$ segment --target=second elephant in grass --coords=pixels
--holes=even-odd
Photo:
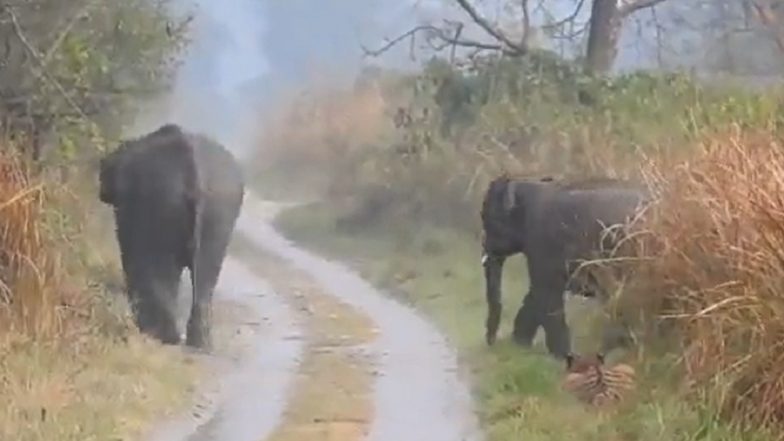
[[[141,331],[166,343],[177,344],[181,338],[176,323],[176,302],[181,274],[186,266],[190,270],[193,288],[193,300],[187,327],[186,343],[190,346],[207,349],[210,345],[211,300],[230,239],[243,202],[244,184],[241,170],[234,157],[222,146],[202,136],[187,133],[175,125],[169,124],[139,138],[122,142],[119,148],[102,159],[100,166],[100,200],[114,208],[117,234],[129,297],[137,325]]]
[[[495,342],[502,311],[500,291],[503,265],[507,257],[519,253],[526,254],[530,287],[514,321],[513,337],[516,342],[529,347],[540,325],[544,328],[546,345],[550,353],[562,358],[571,351],[570,333],[565,320],[564,307],[564,294],[567,289],[574,291],[577,286],[570,281],[570,274],[578,260],[595,258],[599,249],[612,249],[612,243],[599,244],[606,226],[623,224],[635,214],[650,197],[646,189],[621,180],[605,179],[568,183],[559,182],[551,179],[515,179],[501,175],[490,183],[484,197],[481,214],[483,228],[482,255],[485,276],[488,313],[486,324],[486,341],[490,346]],[[582,284],[580,294],[589,295]]]

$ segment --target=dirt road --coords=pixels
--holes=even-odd
[[[147,439],[151,441],[267,441],[321,440],[360,441],[481,441],[467,385],[461,379],[454,353],[434,327],[412,310],[386,297],[346,268],[295,247],[273,229],[270,222],[281,206],[247,196],[230,257],[225,262],[215,300],[215,354],[197,357],[211,369],[211,382],[198,392],[198,404],[185,415],[163,422]]]

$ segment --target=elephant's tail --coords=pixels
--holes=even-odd
[[[201,252],[203,232],[204,202],[203,187],[202,177],[198,165],[196,148],[193,144],[190,149],[191,171],[188,184],[189,192],[189,205],[192,229],[191,234],[192,234],[191,241],[192,245],[191,254],[191,268],[192,296],[193,302],[197,302],[197,293],[201,278],[202,266]]]
[[[202,198],[198,198],[194,203],[193,212],[193,243],[192,266],[192,283],[193,301],[196,301],[197,284],[200,279],[199,276],[201,272],[201,259],[199,258],[201,255],[201,242],[203,225],[202,221],[203,207],[203,202]]]

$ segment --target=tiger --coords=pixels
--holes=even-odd
[[[593,407],[604,407],[621,401],[626,393],[634,389],[635,381],[635,370],[628,364],[617,364],[607,368],[604,364],[604,356],[601,352],[590,355],[577,355],[569,353],[566,357],[566,366],[567,372],[562,385],[565,390],[574,396],[580,401]]]

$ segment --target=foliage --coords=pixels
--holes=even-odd
[[[380,219],[387,210],[405,216],[476,230],[474,208],[488,180],[501,171],[569,176],[602,175],[637,177],[639,161],[651,156],[678,157],[688,154],[694,141],[710,131],[733,123],[745,127],[779,129],[783,116],[777,89],[762,93],[718,83],[703,83],[685,74],[630,73],[613,78],[598,79],[583,75],[577,66],[544,50],[519,58],[483,57],[469,67],[459,68],[436,58],[425,64],[419,72],[406,74],[389,72],[364,81],[376,87],[324,92],[319,84],[313,88],[330,99],[298,100],[299,108],[327,108],[363,129],[360,136],[320,123],[321,116],[311,114],[310,137],[306,143],[291,143],[291,136],[302,127],[281,117],[263,132],[288,134],[274,139],[266,134],[259,143],[265,145],[258,161],[268,168],[316,168],[330,177],[329,196],[365,223]],[[367,89],[377,95],[371,107],[363,106]],[[371,211],[375,217],[364,216]]]
[[[80,149],[90,146],[101,147],[101,140],[118,134],[120,122],[137,100],[157,94],[168,85],[178,52],[183,47],[185,26],[172,21],[167,0],[131,0],[111,3],[89,0],[26,0],[12,2],[0,1],[0,41],[4,48],[3,67],[0,71],[0,126],[11,137],[27,136],[32,139],[31,149],[41,150],[37,143],[49,143],[56,146],[55,159],[74,159]],[[35,158],[42,157],[42,151],[28,152]]]
[[[743,424],[754,426],[784,423],[783,407],[784,381],[780,351],[783,317],[781,287],[784,282],[783,246],[784,204],[784,157],[778,137],[764,131],[745,131],[737,128],[729,133],[723,131],[703,140],[692,158],[676,166],[652,164],[647,171],[661,201],[655,205],[636,244],[645,260],[623,296],[638,299],[639,316],[670,322],[680,331],[686,378],[700,397],[710,397],[728,415]]]
[[[120,133],[120,124],[137,102],[168,87],[179,50],[183,47],[185,24],[175,22],[167,0],[129,0],[118,2],[83,0],[0,0],[0,212],[0,392],[5,401],[0,408],[0,439],[28,440],[136,439],[151,421],[190,398],[187,391],[195,385],[196,366],[187,366],[187,357],[172,348],[164,349],[135,332],[121,292],[122,279],[108,210],[99,210],[91,159]],[[115,391],[108,400],[107,390]]]
[[[67,288],[62,284],[62,275],[58,273],[57,257],[49,246],[48,239],[42,231],[44,191],[40,183],[31,182],[26,170],[13,154],[5,153],[0,158],[0,206],[2,210],[0,225],[0,247],[2,251],[0,273],[0,287],[2,291],[2,323],[6,331],[17,330],[34,337],[44,336],[49,337],[62,332],[59,305],[74,303],[68,296]]]

